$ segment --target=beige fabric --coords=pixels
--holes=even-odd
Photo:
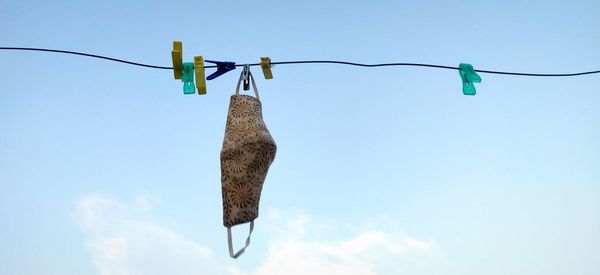
[[[231,98],[226,125],[223,146],[220,156],[221,164],[221,173],[223,208],[223,224],[228,227],[252,221],[258,217],[259,204],[262,187],[269,168],[276,155],[276,145],[265,125],[262,115],[262,107],[259,98],[247,95],[240,95],[235,94]]]

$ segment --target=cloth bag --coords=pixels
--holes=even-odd
[[[242,254],[248,246],[254,225],[254,220],[259,216],[259,204],[262,188],[269,168],[276,155],[276,145],[263,120],[262,113],[262,106],[253,76],[248,71],[248,77],[251,81],[255,93],[255,97],[248,95],[240,95],[239,90],[243,72],[238,82],[235,94],[231,95],[225,130],[223,145],[220,155],[223,210],[223,224],[227,228],[229,253],[232,258],[236,258]],[[233,253],[231,226],[250,222],[250,230],[244,247],[236,253]]]

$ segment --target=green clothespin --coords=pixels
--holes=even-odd
[[[194,63],[192,62],[185,62],[187,63],[183,63],[182,76],[181,80],[185,83],[184,84],[183,88],[184,94],[195,94],[194,77]]]
[[[462,81],[462,87],[464,96],[465,95],[475,95],[476,91],[475,87],[473,83],[479,83],[481,82],[481,78],[475,71],[472,65],[470,64],[463,63],[459,64],[459,73],[461,77]]]

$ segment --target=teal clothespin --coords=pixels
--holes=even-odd
[[[194,63],[192,62],[185,62],[187,63],[183,63],[182,76],[181,80],[185,83],[184,84],[183,88],[184,94],[195,94],[194,77]]]
[[[464,96],[465,95],[475,95],[476,91],[475,87],[473,83],[479,83],[481,82],[481,78],[475,71],[472,65],[470,64],[463,63],[459,64],[459,73],[461,77],[462,81],[462,87]]]

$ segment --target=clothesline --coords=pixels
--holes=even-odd
[[[414,63],[393,63],[367,64],[344,61],[324,60],[304,60],[300,61],[290,61],[270,62],[271,65],[313,64],[337,64],[372,68],[373,67],[405,66],[424,67],[436,68],[441,69],[460,70],[459,67],[432,64]],[[89,57],[96,58],[149,68],[170,70],[174,67],[152,65],[120,59],[94,54],[73,51],[39,48],[17,47],[0,47],[0,50],[38,51],[43,52],[50,52],[84,56]],[[600,73],[600,70],[570,73],[534,73],[512,72],[474,69],[475,72],[491,74],[511,75],[518,76],[545,77],[566,77],[577,76]],[[249,64],[234,64],[235,67],[243,67],[244,65],[253,66],[260,66],[260,63],[253,63]],[[217,68],[217,65],[209,65],[204,68]]]

